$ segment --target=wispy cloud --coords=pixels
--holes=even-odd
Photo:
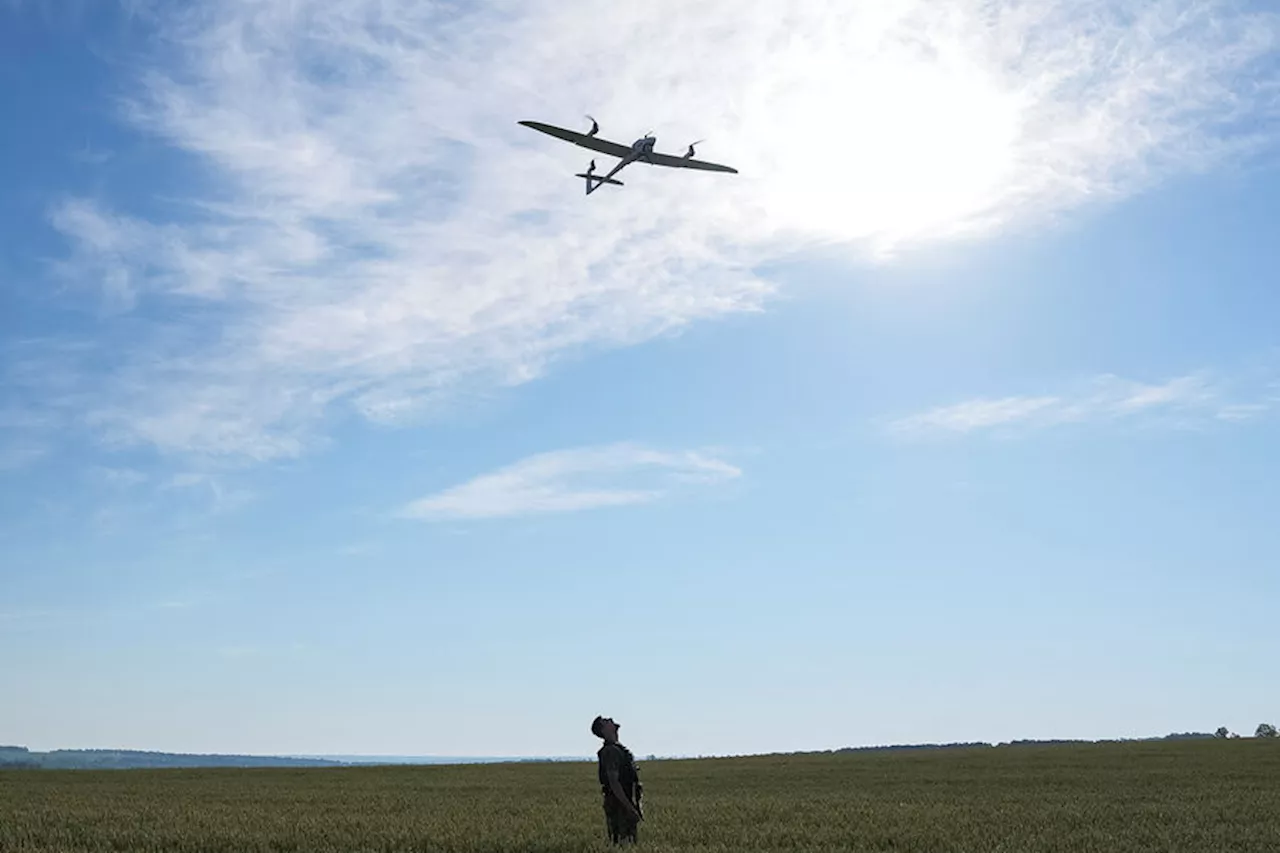
[[[96,480],[108,486],[119,489],[128,489],[148,482],[147,475],[137,470],[125,467],[95,466],[90,471],[91,476]]]
[[[115,152],[109,149],[93,147],[86,142],[82,147],[71,154],[72,159],[83,164],[93,166],[101,165],[111,161],[115,156]]]
[[[501,469],[409,504],[400,512],[403,517],[429,520],[498,518],[573,511],[645,503],[663,498],[673,487],[716,483],[741,476],[739,469],[717,458],[694,452],[672,453],[626,444],[556,451],[532,456]]]
[[[131,14],[150,17],[166,41],[126,112],[127,120],[201,162],[200,187],[167,217],[117,209],[110,199],[69,198],[54,208],[51,221],[73,246],[60,271],[71,281],[97,288],[117,311],[141,307],[166,321],[132,326],[125,359],[82,391],[86,424],[117,444],[258,460],[298,454],[324,440],[326,420],[349,415],[395,423],[427,415],[461,388],[524,383],[581,348],[626,346],[709,319],[764,307],[774,287],[751,273],[754,265],[808,247],[837,244],[880,258],[928,241],[983,235],[1140,190],[1169,174],[1208,167],[1271,142],[1256,119],[1274,115],[1276,78],[1267,65],[1280,33],[1277,14],[1244,12],[1231,0],[1002,0],[914,0],[891,4],[799,0],[781,9],[774,0],[498,2],[456,5],[389,0],[217,1],[191,8],[132,3]],[[586,153],[516,126],[525,117],[573,125],[587,111],[601,120],[603,134],[627,141],[653,127],[666,151],[705,137],[700,154],[741,168],[737,176],[676,173],[637,167],[624,190],[583,197],[571,174],[585,165]]]
[[[35,630],[57,622],[66,615],[65,611],[45,608],[32,608],[34,609],[0,611],[0,631],[11,630],[15,632]]]
[[[1275,395],[1263,390],[1244,390],[1245,398],[1237,397],[1230,383],[1204,371],[1152,384],[1105,375],[1056,395],[1018,396],[972,399],[935,408],[890,422],[887,427],[891,433],[901,436],[967,433],[988,430],[1007,432],[1066,425],[1116,421],[1142,417],[1172,419],[1181,424],[1210,420],[1241,421],[1265,414],[1280,404]]]
[[[214,651],[217,656],[232,659],[243,659],[276,657],[310,651],[311,645],[297,641],[287,644],[259,645],[229,645],[217,647]]]
[[[48,448],[41,444],[25,440],[17,440],[12,442],[0,443],[0,472],[11,471],[24,468],[43,458],[48,452]]]
[[[185,471],[174,475],[160,485],[161,492],[176,490],[207,494],[208,501],[208,511],[215,514],[236,510],[254,501],[257,497],[256,493],[246,488],[228,486],[222,478],[205,472]]]
[[[57,420],[20,406],[9,404],[0,396],[0,472],[17,470],[29,466],[46,456],[50,451],[49,443],[46,439],[49,429]],[[0,382],[6,377],[0,375]]]

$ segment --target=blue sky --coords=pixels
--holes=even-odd
[[[1275,716],[1280,483],[1276,122],[1280,15],[1244,3],[910,3],[870,13],[810,0],[782,19],[769,2],[525,3],[224,2],[184,8],[135,3],[0,4],[0,230],[0,671],[0,743],[263,753],[498,755],[590,754],[590,717],[612,713],[638,753],[721,754],[898,742],[1155,735],[1225,726],[1245,734]],[[579,128],[586,112],[623,143],[653,128],[664,151],[705,137],[699,156],[739,166],[736,177],[628,168],[625,188],[581,196],[583,152],[515,125],[530,118]]]

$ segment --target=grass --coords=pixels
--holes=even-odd
[[[642,762],[647,820],[641,826],[641,846],[653,851],[970,851],[974,853],[1167,851],[1171,853],[1274,853],[1280,849],[1280,742],[1245,740],[1165,742]],[[606,848],[593,764],[568,763],[335,769],[241,769],[0,772],[0,851],[404,851],[592,851]]]

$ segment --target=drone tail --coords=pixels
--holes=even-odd
[[[574,176],[584,179],[586,184],[586,193],[589,194],[599,187],[599,185],[606,183],[618,186],[623,186],[623,183],[615,179],[587,173],[579,173]]]

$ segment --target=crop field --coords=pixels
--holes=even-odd
[[[1276,853],[1280,848],[1280,742],[1237,740],[1017,747],[641,762],[646,811],[639,846],[652,851],[971,851],[975,853],[1181,851],[1188,853]],[[460,851],[593,851],[607,849],[593,763],[555,763],[375,768],[64,771],[16,770],[0,772],[0,851]]]

